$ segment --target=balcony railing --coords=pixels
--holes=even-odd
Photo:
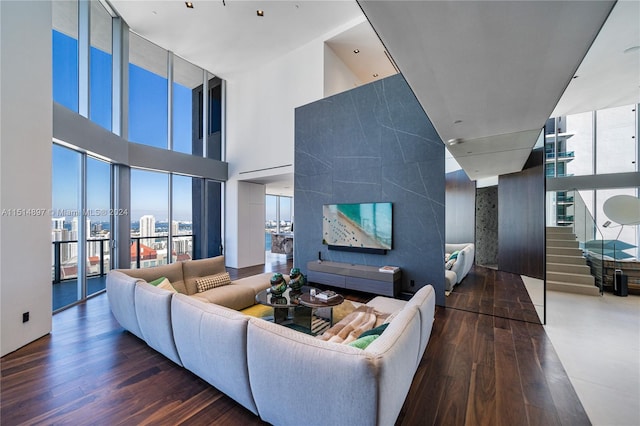
[[[574,154],[576,153],[574,151],[562,152],[558,152],[557,154],[551,151],[552,152],[549,151],[545,152],[546,158],[547,159],[553,159],[557,157],[558,159],[562,159],[575,158]]]
[[[78,276],[78,240],[69,240],[65,241],[52,241],[53,258],[52,273],[52,283],[59,283],[65,280],[76,279]],[[109,250],[105,251],[105,247],[109,249],[109,239],[90,239],[86,241],[88,245],[87,268],[87,277],[104,276],[109,268],[109,262],[108,260]],[[90,253],[96,253],[97,255],[90,255]]]
[[[131,268],[137,269],[165,264],[169,263],[167,259],[168,255],[166,252],[168,244],[168,236],[159,236],[131,237]],[[195,244],[195,235],[191,234],[179,234],[173,236],[173,250],[171,255],[172,261],[175,253],[176,261],[189,259],[193,259],[193,248]],[[185,241],[187,246],[186,251],[183,247],[176,250],[176,247],[180,245],[180,241]],[[191,238],[190,245],[187,239]]]

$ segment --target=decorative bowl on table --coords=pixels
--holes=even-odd
[[[271,277],[270,282],[271,287],[270,288],[270,293],[275,297],[282,295],[286,291],[287,287],[287,283],[282,274],[276,273]]]
[[[290,272],[290,278],[289,287],[294,291],[300,291],[303,286],[306,285],[306,277],[300,272],[299,268],[292,268]]]

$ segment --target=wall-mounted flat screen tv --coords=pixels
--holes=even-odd
[[[392,249],[392,203],[388,202],[376,203],[336,204],[323,205],[323,244],[328,245],[329,249],[350,251],[367,252],[385,254],[387,250]]]

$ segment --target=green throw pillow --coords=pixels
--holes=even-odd
[[[450,261],[454,259],[458,259],[457,258],[459,254],[459,251],[454,251],[450,256],[448,260]]]
[[[378,335],[367,335],[369,336],[361,337],[347,344],[350,346],[355,347],[360,349],[364,349],[375,340],[380,336]]]
[[[161,277],[149,282],[149,284],[154,285],[152,286],[157,286],[161,283],[166,279],[168,279],[165,277]]]
[[[384,323],[379,326],[372,329],[366,331],[359,335],[358,339],[359,338],[365,337],[371,335],[381,335],[385,329],[386,329],[389,324],[390,323]]]

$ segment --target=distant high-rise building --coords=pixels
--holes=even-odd
[[[65,218],[52,218],[52,228],[53,230],[60,229],[64,229]]]
[[[145,215],[140,218],[139,222],[140,226],[140,237],[150,237],[155,236],[155,228],[156,220],[153,215]]]
[[[179,231],[179,222],[174,220],[173,222],[172,220],[172,235],[178,235]]]

